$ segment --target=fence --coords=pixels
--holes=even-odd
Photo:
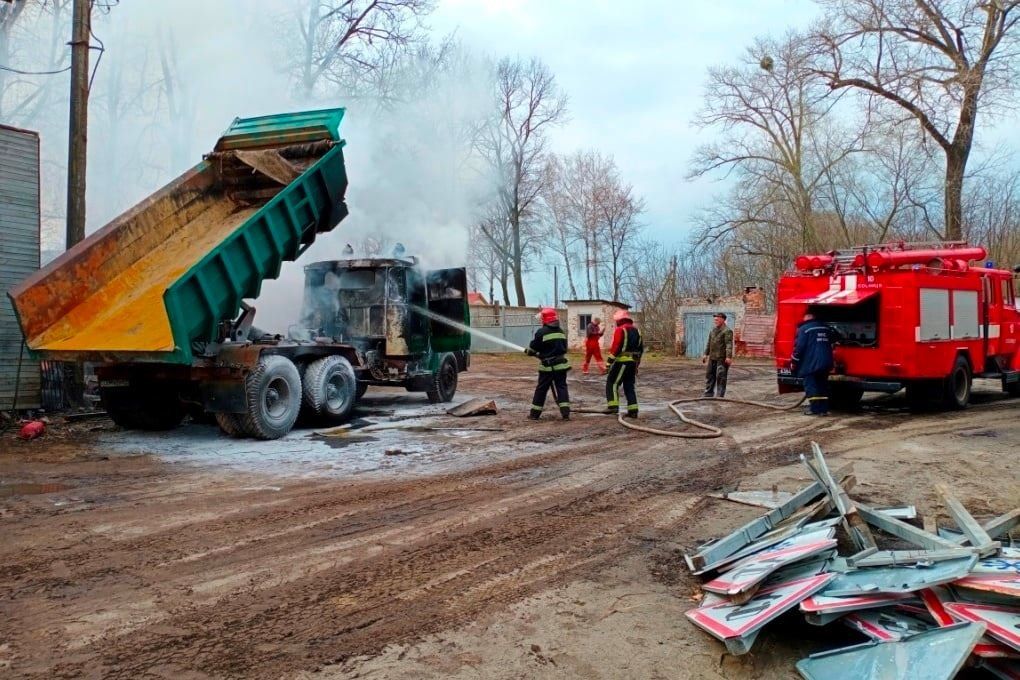
[[[541,324],[536,318],[538,308],[479,306],[471,306],[471,327],[519,346],[527,346]],[[514,351],[509,348],[487,339],[478,334],[472,334],[471,352],[486,353],[500,353]]]

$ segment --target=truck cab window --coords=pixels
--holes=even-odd
[[[364,290],[372,288],[376,282],[376,271],[372,270],[345,270],[340,273],[337,288],[342,291],[347,291]]]
[[[1002,301],[1005,306],[1015,306],[1015,301],[1013,281],[1010,279],[1002,279],[1001,284],[1001,289]]]

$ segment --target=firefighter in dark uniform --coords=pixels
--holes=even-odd
[[[619,413],[620,389],[622,387],[627,400],[626,417],[637,418],[639,408],[635,388],[636,375],[643,353],[643,343],[640,332],[634,325],[627,311],[621,310],[614,315],[615,329],[613,339],[607,358],[609,369],[606,386],[607,409],[611,413]]]
[[[808,415],[827,416],[829,411],[829,399],[828,377],[834,363],[833,349],[838,337],[835,331],[825,323],[816,319],[812,313],[806,313],[802,324],[798,327],[791,367],[796,375],[803,378],[808,407],[804,413]]]
[[[564,420],[570,420],[570,403],[567,382],[567,372],[571,368],[566,358],[567,348],[567,337],[565,331],[560,327],[556,311],[551,308],[543,308],[539,315],[543,326],[536,331],[535,336],[525,353],[540,360],[538,380],[528,418],[537,421],[541,416],[549,389],[552,388],[554,398]]]

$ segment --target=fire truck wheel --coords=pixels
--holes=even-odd
[[[830,400],[832,408],[842,411],[852,411],[857,409],[863,396],[863,390],[859,387],[835,384],[830,384],[831,389]]]
[[[450,402],[454,398],[458,383],[457,362],[452,354],[445,354],[440,361],[437,370],[433,373],[430,385],[427,390],[427,397],[431,403]]]
[[[944,403],[947,408],[954,410],[958,410],[966,408],[969,402],[971,391],[972,377],[969,363],[964,357],[960,356],[956,360],[953,370],[944,382]]]
[[[277,439],[288,433],[292,428],[298,416],[301,404],[301,380],[297,367],[286,357],[275,355],[264,355],[246,378],[245,387],[247,410],[239,419],[245,434],[260,439]]]
[[[305,372],[302,390],[304,403],[308,411],[316,416],[324,416],[332,420],[341,420],[347,418],[354,407],[357,397],[357,380],[352,366],[344,357],[333,355],[318,360],[310,364]]]

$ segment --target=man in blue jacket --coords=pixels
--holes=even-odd
[[[813,314],[806,313],[802,324],[798,327],[792,359],[792,368],[796,375],[804,379],[805,392],[809,406],[805,413],[809,415],[825,416],[829,413],[828,400],[828,378],[833,366],[833,348],[838,336],[831,327],[815,318]]]

